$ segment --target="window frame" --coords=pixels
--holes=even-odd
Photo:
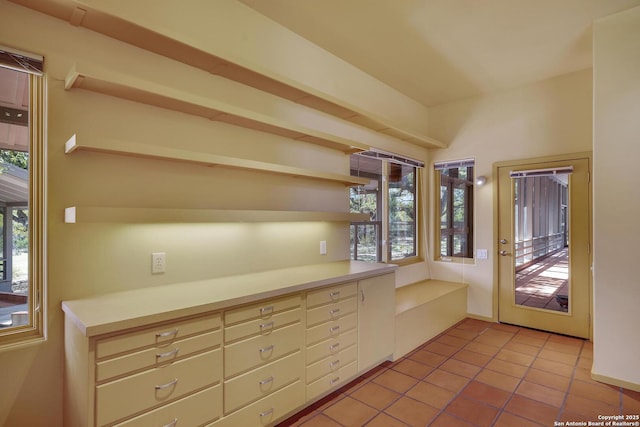
[[[475,211],[474,203],[475,181],[475,160],[470,159],[466,160],[439,162],[434,163],[434,260],[440,261],[464,263],[468,260],[475,260],[475,244],[474,233]],[[456,228],[453,223],[454,189],[459,186],[464,186],[464,223],[462,228]],[[447,189],[447,213],[450,217],[449,223],[450,227],[442,228],[442,215],[441,188],[444,182]],[[465,247],[461,254],[453,254],[453,240],[456,235],[466,235],[466,242]],[[467,173],[465,178],[461,178],[444,174],[444,170],[467,167]],[[442,255],[442,246],[443,230],[447,230],[445,235],[449,236],[448,247],[451,251],[446,255]]]
[[[28,202],[29,216],[29,244],[28,269],[29,287],[28,310],[28,321],[25,325],[11,326],[0,329],[0,351],[45,341],[47,337],[46,254],[46,208],[47,204],[46,193],[46,147],[47,117],[46,113],[47,101],[47,80],[43,70],[34,68],[33,64],[42,66],[44,58],[0,47],[4,51],[36,61],[21,62],[18,66],[8,67],[29,74],[29,105],[28,109],[29,123],[29,198]],[[5,62],[1,66],[8,66]]]

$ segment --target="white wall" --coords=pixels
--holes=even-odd
[[[638,329],[640,322],[640,282],[636,259],[640,229],[640,190],[636,176],[640,153],[640,7],[601,19],[594,24],[594,188],[594,355],[593,374],[640,390],[640,339]]]
[[[473,98],[429,109],[431,136],[450,143],[447,149],[432,150],[432,161],[439,161],[475,158],[475,174],[488,177],[488,184],[475,190],[475,247],[489,249],[489,260],[476,260],[474,264],[435,262],[430,265],[433,278],[469,283],[468,312],[473,315],[492,318],[496,308],[493,303],[494,289],[493,258],[497,249],[494,241],[493,214],[493,187],[492,166],[495,162],[590,151],[592,138],[592,72],[588,69],[546,80],[541,82],[488,96]],[[431,206],[433,206],[433,192],[431,192]]]

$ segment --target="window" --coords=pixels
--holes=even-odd
[[[474,164],[473,160],[464,160],[466,161],[435,163],[436,175],[436,192],[439,196],[436,202],[436,210],[439,214],[436,239],[437,245],[436,253],[440,259],[449,257],[466,258],[473,258],[473,194]]]
[[[418,256],[417,194],[418,172],[423,163],[386,153],[368,151],[351,155],[351,175],[370,178],[370,184],[363,186],[350,188],[350,204],[351,212],[367,213],[371,218],[367,221],[351,223],[351,259],[375,262],[400,262],[409,260]]]
[[[0,168],[0,346],[10,346],[42,339],[45,335],[45,313],[46,305],[44,300],[45,278],[44,264],[45,232],[45,155],[44,151],[45,121],[45,80],[42,74],[44,58],[0,46]]]

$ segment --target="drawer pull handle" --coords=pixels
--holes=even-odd
[[[340,295],[340,291],[334,291],[329,294],[331,299],[339,299]]]
[[[340,344],[339,342],[337,343],[332,344],[329,348],[331,352],[332,352],[337,349],[339,348]]]
[[[265,385],[274,381],[274,377],[272,376],[269,377],[260,381],[259,384],[260,386]]]
[[[178,383],[178,379],[176,377],[174,380],[169,382],[165,384],[160,385],[156,385],[155,388],[156,390],[160,390],[168,388],[173,386],[177,384]]]
[[[270,321],[270,322],[260,324],[259,326],[261,331],[262,331],[267,328],[272,329],[273,329],[274,325],[274,321]]]
[[[340,326],[338,325],[334,326],[330,328],[330,333],[332,333],[336,332],[340,330]]]
[[[331,380],[330,381],[330,385],[333,385],[339,381],[340,381],[340,377],[338,377],[340,376],[336,377]]]
[[[169,423],[163,426],[164,427],[175,427],[177,424],[178,419],[177,418],[173,418],[175,419],[173,420]]]
[[[178,332],[178,328],[173,329],[173,330],[160,333],[156,333],[156,337],[159,338],[164,338],[172,336],[176,336]]]
[[[339,359],[338,359],[334,361],[329,364],[329,366],[332,370],[336,365],[339,365],[340,361]]]
[[[274,309],[274,307],[272,304],[271,306],[263,307],[260,308],[260,314],[262,315],[269,314],[273,313]]]
[[[269,346],[261,348],[259,350],[260,353],[268,352],[273,350],[274,349],[274,345],[269,345]]]
[[[339,308],[335,308],[335,309],[330,310],[330,315],[333,316],[338,315],[340,314],[340,310]]]
[[[270,408],[270,409],[259,414],[259,415],[261,418],[269,415],[272,415],[274,411],[274,408]]]
[[[179,352],[179,348],[176,348],[171,351],[170,351],[163,353],[156,354],[156,358],[158,358],[158,359],[170,357],[175,355]]]

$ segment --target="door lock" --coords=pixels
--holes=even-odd
[[[501,244],[507,244],[507,240],[506,239],[502,239],[498,242]]]
[[[506,250],[502,250],[498,253],[502,256],[506,256],[509,255]]]

